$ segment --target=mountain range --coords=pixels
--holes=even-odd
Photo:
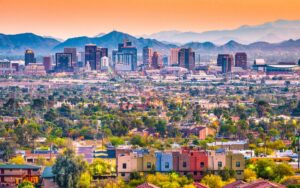
[[[300,46],[300,40],[295,38],[300,38],[300,21],[284,21],[282,20],[255,27],[253,26],[243,26],[238,29],[239,31],[243,30],[246,33],[254,33],[258,31],[257,27],[264,28],[259,32],[263,33],[264,30],[269,31],[273,29],[265,29],[267,28],[274,28],[279,25],[283,26],[284,25],[289,28],[290,33],[285,32],[286,36],[288,40],[281,42],[272,43],[264,41],[253,42],[248,44],[239,42],[238,40],[234,40],[231,38],[240,38],[237,36],[241,36],[240,32],[236,31],[237,34],[232,37],[227,37],[231,40],[227,40],[223,45],[219,45],[211,40],[205,40],[208,42],[201,42],[200,40],[193,42],[188,42],[184,44],[173,43],[168,41],[169,34],[165,31],[164,35],[166,35],[160,40],[141,37],[136,37],[123,32],[115,31],[106,34],[102,33],[94,37],[81,36],[81,37],[70,38],[62,42],[54,38],[41,36],[31,33],[26,33],[11,35],[0,34],[0,55],[5,56],[23,55],[25,50],[29,48],[34,50],[39,55],[49,54],[62,51],[64,47],[74,47],[78,48],[78,51],[83,51],[85,44],[93,43],[103,47],[107,47],[110,51],[117,48],[118,44],[122,42],[125,39],[132,41],[133,45],[138,48],[138,53],[141,53],[143,47],[148,46],[163,54],[169,54],[170,48],[181,47],[193,48],[196,52],[210,54],[241,51],[249,53],[260,54],[264,55],[267,52],[272,53],[282,52],[286,56],[293,54],[298,57]],[[181,35],[182,33],[173,31],[170,35]],[[231,33],[235,31],[219,31],[221,33]],[[299,29],[298,33],[294,35],[290,34]],[[213,34],[205,34],[211,36]],[[296,25],[294,27],[292,23]],[[266,35],[269,32],[265,32]]]
[[[143,37],[175,43],[184,44],[190,42],[202,42],[209,41],[218,44],[223,44],[230,40],[234,40],[240,43],[247,44],[259,41],[265,41],[271,43],[277,43],[289,39],[296,39],[300,38],[300,20],[288,21],[290,20],[276,20],[278,21],[264,23],[264,24],[252,26],[245,25],[235,29],[229,30],[215,30],[203,32],[182,32],[174,30],[168,31],[164,31],[156,33],[149,35],[143,35]]]

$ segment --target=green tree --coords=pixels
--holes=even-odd
[[[35,187],[32,183],[28,181],[26,181],[22,182],[22,183],[18,185],[18,188],[34,188]]]
[[[57,183],[60,187],[69,188],[74,188],[79,187],[80,183],[81,175],[87,171],[87,162],[81,159],[83,158],[76,156],[75,157],[75,153],[72,149],[68,148],[64,151],[64,153],[58,156],[54,165],[53,166],[53,174],[55,175],[55,179]]]
[[[267,159],[260,159],[262,160],[258,160],[256,164],[256,173],[258,177],[266,179],[274,179],[275,177],[275,172],[274,172],[276,165],[274,161]]]
[[[248,168],[244,170],[244,179],[246,182],[250,182],[256,180],[257,176],[256,177],[256,172],[249,168]]]
[[[255,103],[258,116],[261,117],[266,116],[264,115],[268,115],[266,114],[271,111],[271,108],[268,102],[261,100],[257,101],[255,102],[257,103]]]
[[[93,160],[93,161],[89,166],[90,172],[92,176],[96,176],[111,175],[111,174],[116,172],[116,167],[110,163],[109,163],[102,159],[97,158]]]
[[[5,142],[1,142],[0,145],[0,159],[1,159],[6,162],[12,157],[15,155],[15,149],[16,147],[12,142],[4,141]]]
[[[23,157],[21,156],[17,156],[15,157],[10,159],[9,162],[11,164],[17,164],[18,165],[25,164],[25,161]]]
[[[131,137],[130,142],[132,145],[137,145],[141,147],[143,147],[147,144],[146,143],[142,136],[138,135],[134,135],[136,136]]]
[[[112,145],[115,146],[121,145],[124,144],[124,139],[123,139],[120,137],[113,137],[115,136],[109,138],[109,139]]]
[[[290,176],[294,175],[294,171],[291,165],[290,165],[286,163],[279,163],[281,164],[277,164],[275,170],[274,169],[276,176],[276,180],[278,181],[285,177],[286,176]]]
[[[85,172],[81,174],[79,182],[79,187],[82,188],[90,188],[91,181],[91,177],[89,173],[90,172]]]
[[[206,185],[210,188],[221,188],[223,186],[223,182],[220,176],[215,175],[211,174],[207,175],[201,180],[201,184],[202,183]]]

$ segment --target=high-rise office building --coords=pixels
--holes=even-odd
[[[12,68],[16,70],[17,73],[19,70],[19,63],[12,63]]]
[[[150,48],[147,46],[143,48],[143,55],[142,53],[143,57],[143,68],[147,69],[148,68],[150,67],[152,54],[153,52],[152,53],[152,48]]]
[[[217,65],[222,67],[222,73],[225,73],[232,72],[232,67],[234,64],[234,62],[233,55],[229,54],[219,54],[217,60]]]
[[[45,68],[45,71],[48,72],[50,71],[52,67],[51,60],[51,56],[47,56],[43,57],[43,64]]]
[[[162,56],[162,62],[164,67],[168,66],[168,62],[169,64],[168,60],[168,56],[164,56],[163,58]]]
[[[152,56],[151,67],[151,69],[159,69],[163,67],[162,61],[161,57],[159,53],[155,51]]]
[[[236,67],[240,67],[244,69],[247,69],[247,54],[244,52],[238,52],[240,53],[236,53],[235,56],[235,65]]]
[[[34,50],[28,49],[25,51],[25,66],[31,63],[35,63],[36,62],[35,55],[33,51]]]
[[[72,62],[73,66],[76,66],[77,62],[77,49],[75,48],[67,47],[65,48],[64,49],[64,53],[71,53],[72,55]]]
[[[178,58],[179,66],[185,68],[189,70],[193,70],[195,67],[195,52],[190,48],[183,48],[179,50],[178,54]]]
[[[113,50],[112,54],[112,58],[115,69],[115,70],[120,71],[133,71],[137,70],[137,48],[133,46],[131,42],[127,40],[124,40],[124,42],[119,44],[118,46],[118,50]]]
[[[96,60],[97,46],[94,44],[89,44],[85,45],[85,66],[88,62],[89,63],[91,70],[96,70],[96,66],[97,62]],[[100,62],[100,59],[99,60]]]
[[[170,66],[175,65],[179,64],[178,63],[178,53],[180,49],[178,48],[172,48],[170,51],[170,57],[169,64]]]
[[[108,57],[108,48],[105,48],[97,47],[96,54],[96,70],[100,70],[101,68],[101,58],[104,57]]]
[[[103,56],[101,59],[101,70],[108,70],[109,68],[109,58],[107,56]]]
[[[56,53],[56,62],[55,71],[58,72],[72,72],[74,69],[72,62],[72,53]]]

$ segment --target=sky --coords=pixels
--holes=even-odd
[[[169,30],[190,31],[200,32],[204,31],[213,30],[233,29],[243,25],[256,25],[280,19],[291,20],[300,20],[300,0],[0,0],[0,33],[11,34],[30,32],[45,36],[51,36],[64,39],[76,36],[93,36],[102,33],[106,33],[115,30],[126,32],[133,35],[138,35],[149,34],[161,31]]]

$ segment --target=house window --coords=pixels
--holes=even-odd
[[[169,162],[165,162],[165,168],[168,169],[169,167]]]
[[[202,176],[203,175],[203,171],[200,171],[200,175]]]
[[[147,168],[150,169],[151,167],[151,162],[147,162]]]
[[[183,162],[183,166],[184,168],[187,167],[187,163],[185,162]]]
[[[126,169],[127,168],[127,164],[125,163],[123,163],[122,166],[123,169]]]
[[[219,160],[218,165],[219,168],[222,167],[222,162],[220,161]]]
[[[194,175],[196,176],[197,175],[197,171],[194,171]]]
[[[200,165],[200,167],[204,167],[204,162],[201,162]]]
[[[125,173],[121,173],[121,176],[124,177],[125,175]]]
[[[240,167],[240,162],[238,162],[240,161],[236,162],[236,167]]]
[[[242,171],[236,171],[237,175],[241,175],[242,173]]]
[[[187,175],[187,172],[184,172],[184,175]]]

